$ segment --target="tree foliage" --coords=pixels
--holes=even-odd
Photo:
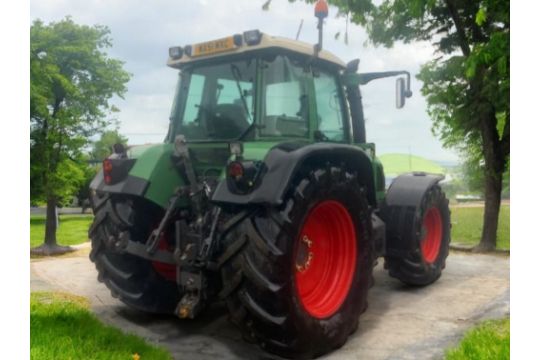
[[[89,143],[89,138],[100,131],[111,122],[109,115],[117,110],[109,101],[113,95],[122,96],[125,92],[130,75],[123,69],[123,62],[109,57],[105,50],[112,45],[108,28],[103,26],[89,26],[76,24],[68,17],[58,22],[53,22],[47,25],[39,20],[34,21],[30,30],[30,82],[31,198],[35,201],[46,201],[48,207],[52,207],[67,197],[72,197],[84,179],[86,163],[82,152]],[[54,237],[55,229],[45,236]]]
[[[112,148],[114,144],[122,144],[125,146],[127,146],[128,139],[124,136],[120,134],[117,130],[109,130],[102,133],[100,139],[93,144],[93,148],[91,152],[91,155],[94,160],[103,160],[112,153]]]

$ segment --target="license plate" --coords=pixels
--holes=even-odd
[[[230,51],[236,48],[234,41],[232,36],[225,38],[208,42],[193,45],[194,50],[193,51],[193,57],[201,56]]]

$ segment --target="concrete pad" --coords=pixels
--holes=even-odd
[[[504,256],[453,253],[449,257],[442,277],[433,285],[422,288],[408,287],[389,277],[380,264],[374,269],[375,285],[369,292],[369,309],[361,316],[359,328],[342,348],[322,358],[325,359],[441,359],[447,347],[456,344],[466,330],[481,320],[509,316],[509,258]],[[277,358],[262,351],[256,346],[243,341],[238,330],[227,321],[227,312],[223,304],[215,304],[196,320],[180,320],[173,317],[147,315],[131,309],[112,297],[105,285],[97,282],[97,271],[87,257],[71,257],[31,262],[31,291],[53,289],[88,297],[97,316],[106,323],[119,327],[128,332],[134,333],[168,349],[176,359],[237,359],[241,358],[258,359],[272,359]]]

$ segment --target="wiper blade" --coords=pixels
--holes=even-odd
[[[237,139],[239,141],[243,140],[254,128],[255,130],[256,125],[253,121],[241,134]]]
[[[238,91],[245,111],[251,124],[253,125],[253,121],[251,117],[251,115],[248,108],[247,102],[240,84],[240,78],[241,76],[239,68],[234,64],[231,64],[231,71],[236,83]]]

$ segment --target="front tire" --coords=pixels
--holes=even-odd
[[[171,270],[170,265],[152,262],[117,250],[115,244],[121,233],[127,231],[132,240],[141,242],[145,241],[153,227],[160,213],[159,209],[140,199],[135,199],[119,195],[115,196],[105,194],[100,198],[94,199],[94,222],[89,231],[92,247],[90,259],[95,265],[98,272],[98,280],[108,287],[112,295],[131,307],[148,313],[165,314],[172,314],[180,298],[180,294],[175,283],[168,274]]]
[[[450,212],[447,200],[444,193],[437,184],[426,191],[419,207],[414,208],[412,213],[405,206],[392,213],[393,217],[387,221],[396,221],[407,218],[408,211],[412,217],[412,221],[402,221],[398,228],[404,250],[402,256],[385,256],[385,265],[389,271],[389,275],[409,285],[422,286],[428,285],[439,279],[446,264],[446,259],[449,253],[450,235]]]
[[[355,176],[341,168],[329,168],[315,170],[301,180],[285,199],[282,208],[261,208],[245,219],[231,235],[233,243],[242,243],[240,250],[222,267],[223,295],[229,308],[232,321],[242,329],[245,337],[257,343],[264,349],[285,357],[308,358],[319,356],[343,345],[351,333],[357,328],[359,315],[367,308],[367,295],[373,264],[372,255],[370,209],[363,189]]]

